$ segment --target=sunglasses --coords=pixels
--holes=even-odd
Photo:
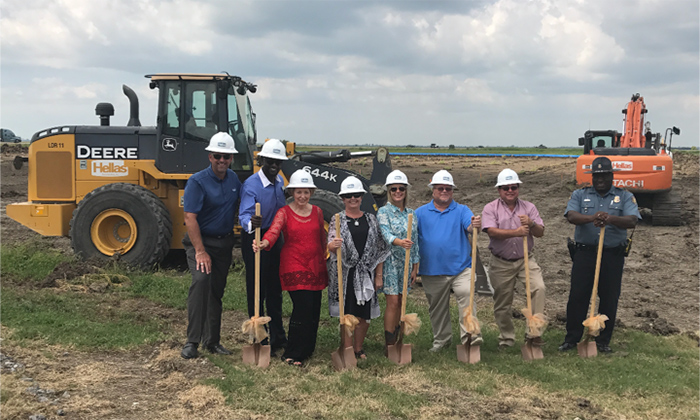
[[[451,187],[444,187],[440,186],[442,187],[435,187],[436,190],[440,192],[452,192],[453,188]]]
[[[394,187],[390,188],[391,193],[392,192],[396,192],[398,191],[402,192],[406,191],[406,188],[404,187]]]
[[[513,185],[511,186],[506,186],[498,187],[502,190],[505,191],[515,191],[519,189],[519,186],[517,185]]]
[[[232,154],[212,154],[212,156],[215,160],[219,160],[223,158],[224,160],[228,160],[232,158]]]
[[[341,197],[345,199],[355,198],[359,198],[363,196],[363,193],[351,193],[349,194],[345,194]]]

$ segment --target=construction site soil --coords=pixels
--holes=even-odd
[[[41,388],[66,389],[67,383],[78,392],[84,391],[84,387],[94,387],[90,400],[60,403],[76,415],[63,418],[107,418],[117,412],[120,418],[187,418],[192,415],[192,404],[210,404],[195,415],[222,419],[230,415],[223,400],[201,397],[207,393],[197,387],[199,379],[216,375],[218,369],[204,360],[189,364],[178,357],[180,343],[164,343],[134,352],[113,354],[60,351],[60,357],[47,357],[51,349],[32,349],[3,343],[2,353],[26,365],[24,374],[42,377]],[[674,164],[674,188],[682,198],[682,225],[673,227],[652,226],[649,221],[649,211],[642,209],[643,219],[636,228],[631,255],[626,260],[618,316],[620,326],[663,335],[682,333],[697,338],[699,330],[699,235],[698,231],[699,169],[698,155],[676,153]],[[453,174],[457,187],[454,197],[457,202],[468,205],[477,215],[487,203],[498,197],[494,187],[497,174],[506,167],[515,170],[523,182],[519,197],[535,203],[546,226],[544,237],[535,241],[534,255],[542,268],[546,287],[546,314],[553,324],[563,326],[569,287],[571,263],[566,244],[567,237],[573,237],[574,227],[562,217],[570,194],[576,188],[574,174],[575,164],[573,158],[392,156],[393,167],[406,172],[411,183],[409,206],[415,208],[430,201],[431,193],[427,185],[432,174],[441,169],[447,169]],[[20,145],[1,145],[2,214],[0,221],[3,247],[10,247],[40,236],[10,219],[5,214],[6,204],[27,200],[27,165],[16,171],[12,166],[13,156],[27,152]],[[134,310],[162,313],[184,334],[186,315],[185,311],[163,308],[147,303],[151,308],[138,307]],[[222,337],[239,342],[237,329],[243,316],[237,311],[224,314]],[[337,165],[369,177],[372,167],[370,159],[360,159]],[[71,253],[69,238],[41,238],[64,252]],[[488,235],[479,235],[479,251],[488,263]],[[151,400],[149,412],[130,402],[129,397]],[[524,289],[518,285],[514,309],[524,306]],[[165,394],[177,393],[177,402],[167,404]],[[33,404],[15,413],[26,415],[33,406],[40,411],[40,406]],[[491,298],[482,296],[480,305],[487,305]],[[414,296],[421,300],[422,289],[417,287]],[[62,377],[61,372],[73,371],[70,378]],[[149,397],[136,389],[153,391]],[[8,378],[8,371],[3,368],[3,380]],[[58,401],[66,395],[52,396]],[[76,388],[75,381],[84,381]]]

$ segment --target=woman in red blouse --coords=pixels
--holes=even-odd
[[[300,367],[312,354],[315,348],[319,323],[322,292],[329,285],[325,259],[327,240],[324,224],[323,214],[320,208],[309,203],[310,198],[316,188],[310,174],[303,170],[298,170],[291,175],[287,190],[295,200],[277,212],[271,226],[262,239],[259,248],[254,242],[253,249],[256,253],[260,249],[270,249],[282,233],[285,240],[280,257],[280,277],[282,289],[288,291],[293,303],[293,309],[289,324],[288,343],[282,358],[287,363]]]

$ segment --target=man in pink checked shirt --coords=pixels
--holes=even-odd
[[[523,238],[527,236],[532,310],[533,314],[544,313],[545,287],[540,268],[532,254],[534,243],[534,237],[542,237],[544,233],[544,225],[535,204],[519,199],[519,189],[521,182],[516,172],[510,169],[504,169],[498,176],[497,185],[499,198],[487,204],[482,211],[482,231],[487,232],[490,238],[489,248],[492,254],[489,265],[489,278],[494,290],[494,317],[500,330],[499,341],[499,349],[505,349],[515,344],[515,334],[512,318],[512,307],[516,278],[525,283],[525,268]],[[533,345],[540,346],[544,344],[541,337],[531,337],[526,334],[525,338]]]

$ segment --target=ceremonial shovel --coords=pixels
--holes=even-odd
[[[405,259],[402,296],[401,317],[399,336],[395,344],[387,346],[387,353],[389,360],[398,364],[406,364],[411,362],[412,358],[412,344],[403,344],[403,338],[405,334],[406,326],[405,318],[406,316],[407,287],[410,269],[410,249],[407,249],[405,253]],[[408,218],[408,224],[407,239],[411,241],[411,235],[413,215],[409,213]],[[413,318],[417,318],[416,314],[411,314]],[[419,327],[420,322],[417,322]]]
[[[346,332],[346,326],[344,322],[344,305],[342,261],[342,246],[336,250],[337,260],[338,283],[339,301],[340,338],[341,337],[339,348],[331,354],[333,365],[336,371],[349,370],[356,368],[357,362],[354,352],[353,347],[345,347],[344,342],[346,334],[351,337],[351,332]],[[335,230],[338,237],[340,236],[340,214],[338,213],[335,220]]]
[[[599,334],[600,330],[605,328],[604,323],[608,318],[607,316],[602,314],[595,316],[595,311],[600,270],[604,240],[605,226],[602,226],[600,232],[598,250],[597,249],[596,269],[595,273],[591,299],[590,317],[582,323],[588,328],[587,335],[583,342],[577,344],[579,356],[585,358],[597,356],[597,349],[595,339]]]
[[[244,331],[248,330],[253,337],[253,344],[244,346],[242,350],[243,363],[253,365],[264,368],[269,366],[271,350],[269,345],[260,345],[261,338],[260,335],[266,336],[267,334],[264,330],[264,324],[270,321],[268,317],[259,318],[260,291],[260,253],[263,249],[259,249],[255,254],[255,292],[254,305],[255,303],[254,317],[244,323],[243,328]],[[259,227],[255,229],[255,242],[259,247],[261,238],[261,231]],[[261,216],[260,203],[255,204],[256,216]],[[263,328],[262,332],[259,328]]]
[[[472,238],[472,259],[471,278],[469,304],[465,311],[464,318],[464,323],[468,333],[466,343],[457,345],[457,357],[460,362],[474,364],[480,361],[480,345],[471,345],[472,336],[480,334],[480,329],[478,319],[473,314],[473,309],[475,288],[477,241],[477,237],[478,229],[473,229]]]
[[[529,256],[527,236],[523,237],[524,257],[526,280],[525,284],[526,288],[526,295],[527,309],[522,311],[525,314],[527,322],[527,328],[529,332],[536,328],[542,328],[545,323],[542,318],[536,317],[532,314],[532,309],[530,289]],[[534,346],[531,339],[526,339],[525,343],[521,348],[522,357],[526,361],[541,359],[543,358],[543,353],[540,346]],[[541,325],[532,325],[536,323]]]

